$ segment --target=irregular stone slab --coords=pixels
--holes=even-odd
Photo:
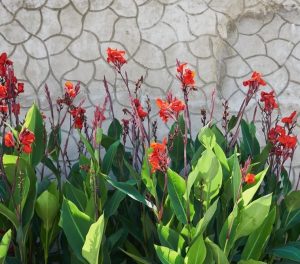
[[[14,51],[11,55],[11,59],[15,62],[14,64],[14,68],[15,74],[19,80],[20,79],[25,80],[26,78],[24,74],[24,70],[27,62],[28,56],[25,51],[22,45],[18,45]],[[1,44],[3,44],[2,42],[1,40]]]
[[[234,46],[234,47],[239,54],[243,57],[245,58],[259,54],[264,55],[266,55],[266,49],[265,44],[262,40],[261,38],[256,35],[251,36],[240,34],[237,42]]]
[[[73,3],[75,7],[82,15],[86,13],[89,7],[89,3],[88,0],[72,0]]]
[[[266,44],[267,48],[267,52],[268,56],[274,59],[279,65],[283,65],[284,64],[291,53],[291,52],[294,47],[293,43],[287,40],[277,39],[271,41]]]
[[[96,0],[89,0],[90,4],[90,10],[97,11],[98,11],[102,10],[106,8],[111,4],[113,0],[100,0],[102,1]]]
[[[190,15],[188,15],[189,20],[189,24],[191,31],[194,35],[198,36],[206,34],[212,34],[212,35],[216,33],[216,18],[215,13],[211,10],[210,9],[206,11],[203,14],[194,16]]]
[[[12,21],[13,17],[4,7],[2,3],[0,3],[0,25],[7,23],[10,23],[8,22]]]
[[[34,86],[37,89],[46,79],[48,75],[49,71],[49,67],[48,60],[46,59],[42,59],[38,60],[31,58],[29,58],[28,63],[25,68],[25,72],[26,76],[31,82]]]
[[[269,74],[273,72],[278,69],[278,65],[276,64],[274,60],[273,61],[270,57],[259,55],[253,57],[245,60],[248,62],[253,71],[257,71],[260,72],[265,75]]]
[[[80,61],[76,68],[69,72],[64,75],[63,78],[66,80],[70,80],[75,81],[73,80],[79,81],[85,84],[89,83],[91,80],[94,74],[94,68],[93,63],[89,62],[82,62]]]
[[[242,77],[247,75],[252,72],[251,71],[250,67],[244,62],[240,56],[236,56],[232,58],[225,59],[226,71],[228,76],[235,77]]]
[[[18,20],[25,28],[28,32],[32,34],[36,34],[40,28],[41,26],[41,12],[38,10],[32,10],[20,9],[16,15],[16,20]],[[1,14],[0,16],[1,18]]]
[[[25,8],[36,9],[37,9],[44,5],[47,0],[24,0],[24,4],[23,4]]]
[[[26,41],[30,36],[20,25],[18,22],[14,21],[12,23],[0,26],[0,31],[6,40],[14,44],[18,44]]]
[[[139,7],[138,18],[138,25],[140,29],[147,28],[154,26],[161,18],[163,14],[164,10],[164,6],[162,4],[155,0],[152,0],[145,3],[145,4]]]
[[[57,9],[65,7],[69,2],[69,0],[48,0],[46,6],[48,7]]]
[[[41,10],[43,21],[42,26],[38,34],[39,37],[44,40],[52,36],[53,35],[60,33],[61,29],[58,18],[58,11],[52,10],[48,8],[45,7],[41,9]]]
[[[47,54],[45,46],[45,43],[40,40],[39,38],[33,36],[23,44],[27,52],[33,57],[38,59],[40,58],[44,58],[48,55]]]
[[[72,7],[74,6],[69,5],[69,6],[65,8],[61,11],[60,16],[59,16],[62,29],[62,33],[74,38],[80,35],[82,27],[81,15]]]
[[[192,53],[196,56],[201,58],[205,58],[210,56],[211,54],[211,48],[213,47],[210,47],[210,37],[208,36],[200,36],[195,40],[189,43],[189,47]]]
[[[114,1],[110,7],[115,11],[118,15],[128,17],[135,17],[137,14],[137,10],[135,2],[132,0],[114,0]]]
[[[65,36],[60,35],[62,36],[57,35],[49,38],[45,41],[45,44],[47,48],[49,55],[54,55],[59,53],[63,51],[67,48],[71,41],[71,39]]]

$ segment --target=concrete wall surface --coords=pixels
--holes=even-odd
[[[102,81],[105,74],[109,82],[117,114],[121,119],[123,107],[129,105],[125,87],[109,65],[105,62],[107,46],[126,50],[128,61],[125,67],[132,85],[142,74],[146,78],[143,87],[142,101],[147,93],[153,101],[170,89],[180,98],[180,89],[175,77],[176,71],[176,58],[189,64],[197,73],[196,80],[198,91],[193,93],[191,103],[195,131],[200,127],[200,108],[211,109],[211,93],[215,87],[217,91],[215,114],[218,120],[222,114],[222,99],[228,99],[231,112],[237,112],[247,89],[242,86],[242,81],[248,78],[253,70],[260,71],[269,85],[265,90],[274,89],[280,105],[280,113],[288,114],[294,110],[300,111],[300,0],[0,0],[0,52],[6,51],[15,63],[16,76],[25,83],[25,93],[21,97],[22,106],[27,108],[36,100],[44,111],[48,111],[43,87],[47,83],[54,98],[62,94],[65,80],[82,81],[82,98],[86,98],[84,105],[91,114],[95,105],[102,104],[105,93]],[[247,117],[251,119],[257,100],[252,100],[247,111]],[[298,148],[294,163],[294,170],[300,167],[300,148]],[[164,126],[160,126],[160,133],[164,134],[166,130]]]

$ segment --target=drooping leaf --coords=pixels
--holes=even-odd
[[[85,239],[84,244],[82,248],[82,256],[87,260],[89,264],[98,264],[99,254],[103,235],[104,231],[104,215],[102,214],[96,222],[91,225]]]
[[[5,261],[9,247],[11,240],[12,232],[10,228],[4,235],[0,243],[0,264],[4,264],[5,262]]]
[[[154,245],[157,255],[159,258],[162,264],[184,264],[184,260],[180,254],[175,251],[163,246]]]
[[[187,208],[186,203],[184,197],[186,189],[185,184],[186,186],[184,179],[179,175],[175,172],[170,169],[169,168],[167,172],[168,178],[168,185],[167,183],[168,190],[168,194],[175,214],[177,218],[181,223],[186,224],[187,222],[187,213],[186,215]]]
[[[122,126],[119,121],[120,120],[114,119],[113,119],[108,129],[108,136],[116,140],[119,140],[122,134]]]

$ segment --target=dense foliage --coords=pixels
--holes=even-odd
[[[195,83],[195,74],[186,63],[177,62],[177,75],[182,91],[182,100],[168,93],[165,98],[158,98],[156,102],[161,120],[171,125],[170,133],[161,139],[157,138],[158,123],[150,121],[151,104],[149,99],[142,103],[139,98],[142,92],[143,76],[131,88],[123,66],[126,62],[125,52],[109,48],[107,52],[107,59],[124,83],[131,107],[123,110],[124,114],[120,122],[115,115],[107,81],[104,76],[104,87],[106,95],[101,106],[95,108],[93,120],[88,120],[82,102],[78,102],[77,98],[80,91],[80,83],[66,82],[63,95],[54,102],[46,84],[45,91],[49,105],[49,116],[45,116],[35,104],[29,109],[24,120],[20,120],[19,94],[24,91],[24,86],[14,75],[13,64],[4,52],[0,58],[0,113],[1,119],[0,174],[0,229],[2,237],[0,247],[0,263],[131,263],[146,264],[159,263],[168,264],[235,263],[244,264],[267,263],[300,263],[300,199],[299,182],[292,183],[287,162],[292,161],[298,138],[293,134],[298,113],[294,112],[289,116],[280,118],[277,113],[278,105],[273,91],[267,92],[261,88],[267,85],[260,73],[254,72],[249,80],[244,81],[245,95],[237,115],[230,115],[228,102],[224,101],[224,111],[221,127],[217,126],[213,118],[215,93],[213,93],[210,118],[203,109],[201,115],[202,129],[196,134],[192,127],[188,100],[197,90]],[[252,122],[247,122],[243,117],[249,103],[259,93],[260,97]],[[261,112],[265,144],[260,144],[256,136],[255,118],[257,112]],[[102,128],[108,108],[113,118],[106,132]],[[78,135],[78,144],[70,147],[70,137],[73,132]],[[70,162],[68,150],[78,151],[78,159]],[[62,140],[62,125],[69,124],[66,138]]]

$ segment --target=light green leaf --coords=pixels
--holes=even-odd
[[[237,263],[239,264],[268,264],[266,262],[258,261],[250,259],[251,260],[242,260]]]
[[[210,125],[206,125],[206,126],[202,128],[198,136],[199,141],[205,146],[205,148],[209,149],[213,149],[216,143],[216,139],[215,135],[212,130],[208,127]]]
[[[187,209],[184,197],[186,189],[185,186],[186,185],[184,179],[179,175],[175,172],[170,169],[169,168],[167,172],[168,178],[168,192],[172,207],[177,218],[181,223],[186,224],[187,222],[187,216],[186,211]]]
[[[205,244],[210,248],[215,262],[217,264],[229,264],[229,262],[224,252],[220,249],[218,245],[217,245],[208,238],[205,239]]]
[[[262,225],[249,236],[249,237],[242,253],[242,259],[245,260],[251,259],[255,260],[259,260],[260,257],[267,244],[267,242],[272,231],[276,215],[276,207],[274,207],[265,219]]]
[[[89,230],[86,236],[84,244],[82,248],[82,255],[89,263],[90,264],[98,264],[99,254],[101,244],[104,231],[104,215],[102,214],[96,222],[90,226]]]
[[[184,264],[184,260],[180,254],[175,251],[172,250],[166,247],[155,245],[154,245],[157,255],[162,263],[163,264]]]
[[[148,154],[153,150],[149,149],[148,149],[144,158],[143,163],[141,174],[141,176],[142,180],[147,188],[148,191],[150,192],[152,196],[156,198],[157,196],[156,189],[155,174],[153,174],[151,173],[151,169],[149,165],[148,158]]]
[[[185,263],[188,264],[193,264],[198,263],[196,264],[201,264],[204,262],[206,255],[206,247],[202,235],[199,235],[195,241],[194,239],[194,241],[190,247],[188,252],[185,258]]]
[[[291,212],[300,208],[300,190],[296,191],[294,191],[290,193],[285,197],[284,201],[288,211]]]
[[[232,172],[231,179],[233,195],[234,202],[237,201],[239,194],[240,191],[241,193],[241,185],[242,177],[239,163],[238,158],[236,152],[234,155],[234,159]]]
[[[12,232],[10,228],[4,235],[0,243],[0,264],[4,264],[11,240],[11,238]]]
[[[183,237],[178,233],[174,230],[172,229],[167,226],[162,226],[164,225],[159,224],[157,230],[160,242],[161,242],[162,246],[165,246],[173,250],[177,251],[182,249],[183,247],[184,242],[185,242]]]
[[[82,261],[85,262],[81,254],[82,248],[84,244],[86,236],[92,223],[92,221],[90,217],[79,210],[74,203],[64,198],[62,205],[60,222],[59,224],[62,228],[65,234],[69,244],[77,258]]]

